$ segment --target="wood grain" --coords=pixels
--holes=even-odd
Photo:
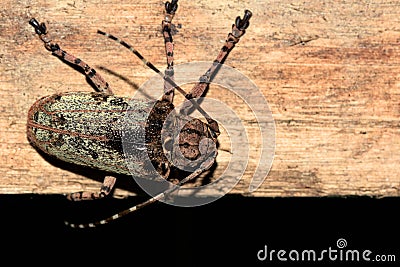
[[[177,31],[174,36],[176,64],[198,61],[212,61],[221,47],[237,15],[242,16],[245,8],[254,12],[249,29],[225,62],[251,79],[267,100],[275,122],[276,143],[274,160],[270,172],[259,189],[252,193],[248,191],[250,181],[259,163],[260,147],[260,136],[255,118],[237,96],[211,89],[207,96],[221,99],[242,116],[249,138],[250,153],[248,165],[241,180],[231,192],[252,196],[274,197],[279,196],[335,196],[364,195],[376,197],[400,195],[400,118],[400,49],[400,9],[396,1],[261,1],[254,0],[236,1],[193,1],[181,0],[174,22]],[[95,67],[110,84],[117,95],[131,95],[154,74],[132,55],[116,44],[96,34],[97,28],[109,32],[129,42],[161,70],[166,66],[160,27],[164,8],[161,0],[134,1],[128,0],[94,1],[13,1],[5,0],[0,14],[0,128],[1,164],[0,194],[36,193],[41,194],[66,193],[84,190],[98,190],[102,176],[86,170],[78,170],[44,158],[31,147],[26,138],[26,118],[29,107],[41,96],[66,91],[92,91],[82,75],[52,56],[45,49],[28,22],[32,17],[45,22],[53,38],[61,47]],[[228,138],[222,137],[217,169],[213,175],[217,177],[224,169],[230,157]],[[119,197],[138,193],[122,186],[114,194]]]

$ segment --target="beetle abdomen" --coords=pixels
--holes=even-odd
[[[139,176],[153,175],[154,168],[145,165],[149,163],[147,154],[148,146],[145,142],[146,138],[145,133],[148,124],[153,125],[153,120],[148,116],[154,103],[143,101],[133,101],[128,98],[114,96],[101,93],[73,92],[57,94],[41,98],[32,106],[28,114],[27,133],[28,139],[34,146],[48,154],[56,157],[61,160],[110,172]],[[129,155],[130,164],[134,164],[134,168],[127,168],[122,143],[122,138],[131,149],[138,152]],[[150,136],[159,135],[155,130]],[[131,115],[126,119],[128,109]]]

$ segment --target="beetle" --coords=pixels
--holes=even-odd
[[[47,49],[55,56],[83,72],[91,85],[95,88],[95,92],[73,92],[59,93],[43,97],[36,101],[29,110],[27,124],[27,137],[32,146],[49,155],[63,161],[96,169],[107,172],[99,192],[79,192],[68,194],[67,198],[74,201],[79,200],[98,199],[109,195],[116,181],[115,174],[131,175],[137,177],[152,179],[159,177],[173,182],[173,186],[144,202],[103,220],[86,224],[68,224],[72,227],[94,227],[100,224],[105,224],[135,210],[162,199],[182,185],[209,169],[215,162],[217,154],[216,144],[220,132],[218,123],[207,114],[200,106],[197,99],[205,94],[220,65],[224,63],[228,55],[248,27],[252,13],[246,9],[243,18],[237,17],[223,47],[211,66],[188,94],[174,82],[174,45],[171,31],[173,18],[178,7],[178,0],[165,3],[165,15],[162,21],[162,34],[164,38],[167,66],[164,74],[129,44],[110,34],[99,30],[98,33],[116,41],[136,55],[144,64],[164,78],[164,93],[160,99],[152,101],[143,101],[126,97],[115,96],[110,86],[97,71],[80,59],[62,49],[49,38],[46,25],[32,18],[29,22]],[[170,176],[172,170],[180,160],[180,155],[183,162],[191,166],[191,173],[182,179]],[[175,89],[185,96],[185,101],[179,115],[175,113],[173,102]],[[187,115],[194,107],[205,117],[207,123]],[[124,144],[128,144],[129,150],[134,152],[127,157]],[[168,119],[171,114],[175,114],[172,119]]]

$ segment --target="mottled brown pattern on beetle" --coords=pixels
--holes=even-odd
[[[149,115],[149,118],[146,123],[145,130],[145,136],[147,151],[147,153],[153,165],[156,169],[163,177],[167,177],[170,172],[170,168],[168,163],[168,159],[165,157],[161,141],[161,132],[164,122],[168,115],[174,108],[172,104],[167,101],[157,101],[154,106]]]

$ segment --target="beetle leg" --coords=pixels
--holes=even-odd
[[[115,184],[116,180],[116,178],[112,176],[106,176],[101,187],[99,192],[94,192],[84,191],[72,193],[67,195],[67,199],[70,200],[74,201],[87,200],[92,200],[102,198],[108,195],[112,190]]]
[[[173,65],[174,57],[174,47],[173,40],[171,32],[171,23],[175,13],[178,7],[177,0],[173,0],[170,2],[166,2],[165,7],[166,13],[162,22],[162,31],[164,39],[166,56],[167,62],[167,67],[165,71],[165,77],[167,77],[174,82],[174,69]],[[174,92],[174,88],[173,84],[164,79],[164,89],[163,100],[167,100],[168,102],[173,103]]]
[[[236,19],[235,24],[232,25],[232,32],[228,34],[227,40],[217,56],[212,65],[205,74],[200,77],[199,82],[191,90],[186,96],[186,99],[189,99],[201,97],[207,90],[210,83],[220,67],[224,62],[228,56],[231,51],[239,41],[240,37],[245,34],[245,30],[249,25],[249,20],[253,14],[247,9],[242,20],[239,16]]]
[[[57,43],[53,43],[51,39],[47,35],[47,29],[45,23],[39,23],[36,19],[32,18],[28,23],[35,28],[35,32],[39,35],[40,39],[44,42],[46,49],[52,52],[56,56],[62,60],[68,63],[81,69],[90,82],[93,84],[97,91],[102,92],[109,94],[112,94],[112,91],[108,83],[97,73],[95,69],[92,68],[82,60],[63,50],[60,47]]]
[[[176,85],[174,81],[174,72],[173,63],[174,59],[173,54],[174,47],[173,40],[171,32],[171,23],[176,11],[178,7],[177,2],[179,0],[173,0],[170,2],[165,2],[165,11],[166,13],[162,22],[162,31],[165,45],[165,49],[167,62],[167,67],[163,75],[160,70],[155,67],[152,63],[148,61],[132,46],[124,41],[113,35],[99,30],[97,32],[119,43],[128,49],[138,57],[144,64],[157,73],[164,79],[164,93],[162,99],[172,103],[174,95],[174,89]]]
[[[217,73],[219,69],[226,59],[231,51],[239,41],[240,37],[244,35],[246,29],[249,25],[249,21],[252,15],[252,14],[249,10],[245,10],[245,15],[244,13],[243,19],[238,16],[232,26],[232,31],[233,32],[229,33],[224,45],[217,56],[212,65],[206,72],[205,74],[200,77],[198,82],[185,97],[186,99],[182,107],[183,113],[188,113],[188,111],[192,106],[190,99],[198,98],[204,95],[208,89],[209,85],[213,78]],[[207,119],[209,124],[211,128],[214,132],[219,133],[218,124],[215,123],[215,121]]]

